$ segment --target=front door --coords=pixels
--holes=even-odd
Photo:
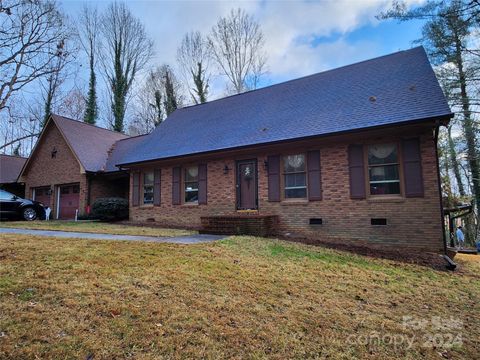
[[[237,181],[236,185],[237,191],[237,210],[254,210],[258,209],[258,201],[257,196],[258,192],[257,190],[258,186],[257,177],[257,159],[247,160],[237,161]]]

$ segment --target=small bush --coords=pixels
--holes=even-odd
[[[91,217],[105,221],[109,221],[120,220],[128,219],[129,213],[129,205],[127,200],[122,198],[99,198],[93,203]]]

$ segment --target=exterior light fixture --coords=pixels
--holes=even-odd
[[[56,147],[54,147],[51,152],[51,158],[56,158],[56,156],[57,152]]]
[[[228,173],[230,169],[226,163],[223,170],[224,175],[225,174],[229,174]]]
[[[269,160],[264,160],[264,169],[267,170],[268,170],[268,164],[269,166],[268,161]]]

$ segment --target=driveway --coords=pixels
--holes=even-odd
[[[133,241],[150,242],[165,243],[188,244],[193,244],[216,241],[224,238],[224,236],[218,235],[200,234],[183,236],[171,237],[136,236],[130,235],[119,235],[111,234],[93,233],[61,231],[24,229],[14,228],[0,228],[0,234],[17,234],[24,235],[41,236],[65,238],[72,238],[91,239],[102,240],[125,241]]]

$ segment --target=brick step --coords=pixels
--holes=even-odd
[[[265,236],[274,235],[278,217],[274,215],[240,215],[236,216],[210,216],[201,218],[202,227],[200,233],[218,234],[225,235],[244,235]]]

